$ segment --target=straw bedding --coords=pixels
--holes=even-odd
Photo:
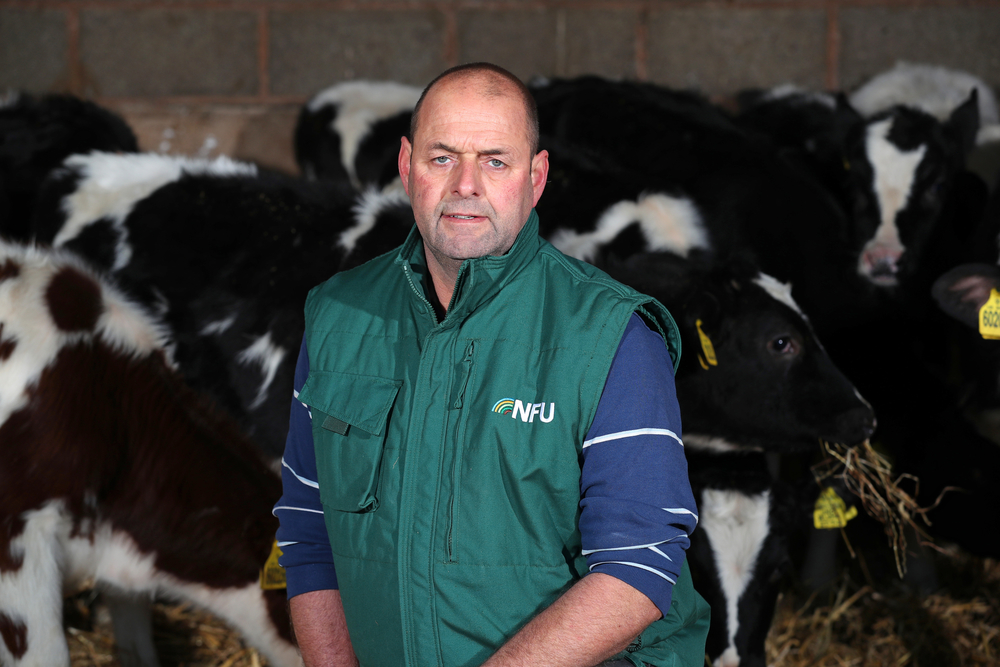
[[[892,581],[881,591],[866,583],[855,582],[846,571],[827,600],[808,599],[792,591],[782,594],[767,642],[768,664],[775,667],[924,666],[931,667],[1000,665],[1000,562],[980,559],[954,552],[936,556],[943,592],[917,598],[904,591],[902,586]],[[163,667],[262,667],[268,663],[221,622],[187,605],[156,604],[154,611],[155,639]],[[67,633],[74,667],[117,667],[110,624],[101,605],[90,592],[67,600]]]

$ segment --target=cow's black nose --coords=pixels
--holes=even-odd
[[[846,411],[837,416],[834,422],[834,432],[828,440],[849,445],[857,444],[867,439],[874,433],[877,423],[873,410],[867,406],[860,406]]]

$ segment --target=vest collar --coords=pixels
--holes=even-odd
[[[532,260],[540,248],[541,241],[538,235],[539,221],[536,211],[532,208],[528,219],[516,238],[510,250],[502,256],[487,256],[465,260],[460,267],[454,291],[444,319],[440,324],[446,326],[459,323],[482,304],[487,302],[498,292]],[[427,302],[423,286],[423,277],[428,273],[422,237],[414,224],[394,263],[400,266],[409,279],[410,286],[416,297]]]

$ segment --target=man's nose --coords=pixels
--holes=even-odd
[[[459,166],[455,173],[455,180],[453,187],[456,194],[464,198],[474,196],[478,196],[482,194],[482,176],[480,172],[479,166],[476,160],[461,160]]]

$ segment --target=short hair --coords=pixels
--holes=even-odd
[[[498,78],[513,86],[521,98],[527,121],[527,134],[532,157],[539,151],[539,124],[537,106],[531,93],[525,84],[506,69],[488,62],[475,62],[452,67],[440,74],[429,83],[421,94],[412,113],[408,138],[412,142],[417,130],[419,113],[425,98],[431,89],[441,80],[454,76],[468,78],[478,75],[483,75],[494,80]],[[506,92],[503,86],[496,83],[487,86],[483,93],[489,97],[500,97]]]

